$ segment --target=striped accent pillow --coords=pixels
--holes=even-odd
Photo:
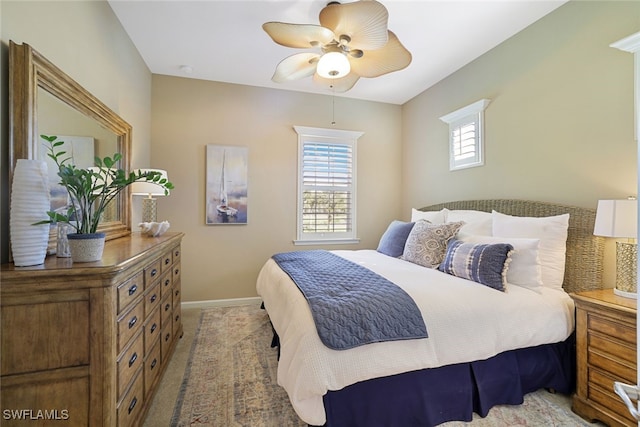
[[[497,290],[504,291],[506,284],[506,275],[513,250],[513,246],[507,243],[485,244],[481,244],[465,243],[459,240],[453,239],[448,242],[447,249],[444,260],[439,266],[439,270],[448,274],[473,281],[488,286]]]

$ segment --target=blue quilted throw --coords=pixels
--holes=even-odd
[[[385,341],[428,338],[426,326],[419,310],[413,299],[402,289],[387,279],[364,267],[327,251],[321,250],[311,250],[275,254],[272,259],[290,276],[307,300],[313,316],[319,336],[324,345],[335,350],[344,350],[371,343]]]

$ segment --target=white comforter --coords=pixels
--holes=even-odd
[[[286,273],[271,259],[262,268],[257,281],[257,292],[262,298],[271,320],[280,338],[281,352],[278,368],[278,384],[285,388],[295,410],[302,420],[313,425],[323,425],[326,420],[322,397],[328,390],[338,390],[359,381],[415,370],[486,359],[504,351],[562,341],[569,337],[574,328],[574,307],[572,299],[563,291],[544,288],[541,293],[517,286],[508,286],[507,291],[503,293],[476,283],[381,254],[373,250],[333,251],[338,255],[365,266],[402,287],[416,302],[425,321],[429,337],[425,339],[376,343],[345,350],[331,350],[322,344],[316,330],[309,307],[304,297]]]

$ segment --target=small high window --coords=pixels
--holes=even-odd
[[[484,161],[483,142],[484,116],[483,112],[491,100],[483,99],[472,104],[441,117],[439,118],[449,125],[450,170],[454,170],[484,165]]]

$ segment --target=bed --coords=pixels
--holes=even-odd
[[[474,412],[484,416],[497,404],[521,404],[525,394],[543,387],[570,394],[575,382],[574,331],[574,305],[569,293],[598,288],[602,284],[603,240],[593,236],[595,210],[549,203],[520,200],[474,200],[451,202],[430,206],[412,211],[412,228],[408,234],[403,255],[377,250],[331,251],[331,255],[361,266],[396,285],[413,300],[426,326],[425,336],[370,341],[337,349],[318,333],[326,328],[314,323],[317,313],[306,291],[301,291],[283,262],[275,256],[266,262],[258,275],[257,290],[270,317],[279,345],[278,383],[285,388],[296,413],[309,425],[345,426],[433,426],[451,420],[470,421]],[[508,268],[500,271],[503,289],[494,288],[495,274],[481,284],[445,265],[454,266],[461,249],[495,248],[499,248]],[[432,231],[436,223],[454,233],[447,241],[442,270],[429,267],[407,249],[415,238],[418,224]],[[548,219],[565,226],[561,269],[548,261],[549,235],[535,236],[538,225],[544,234],[548,228]],[[530,259],[524,264],[526,252],[535,257],[535,269],[531,270]]]

